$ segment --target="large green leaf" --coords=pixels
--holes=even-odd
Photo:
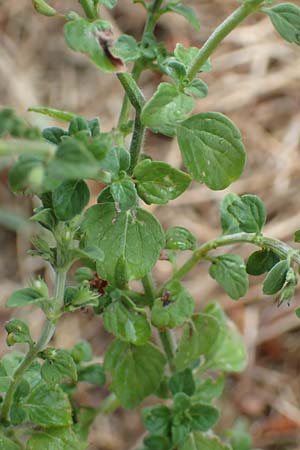
[[[164,204],[171,200],[176,198],[182,194],[188,187],[191,181],[191,177],[187,174],[173,167],[166,163],[158,161],[152,161],[148,159],[145,159],[136,166],[133,175],[137,183],[137,188],[139,196],[148,204],[154,203],[157,204]]]
[[[70,403],[66,394],[57,386],[49,386],[41,382],[36,388],[31,391],[29,395],[21,404],[22,408],[26,411],[30,420],[35,423],[43,427],[53,427],[57,426],[62,427],[70,426],[72,423],[72,411]]]
[[[292,3],[283,3],[275,6],[271,8],[263,8],[262,11],[267,14],[270,18],[274,26],[277,31],[283,38],[289,42],[294,43],[300,46],[300,8]]]
[[[94,63],[105,72],[114,72],[116,68],[112,61],[107,56],[104,48],[102,47],[101,42],[107,40],[105,33],[109,33],[111,29],[111,26],[109,22],[102,20],[98,20],[91,22],[82,18],[77,18],[66,23],[64,30],[65,39],[69,47],[73,50],[80,52],[87,53],[90,57],[93,63]]]
[[[120,301],[116,301],[106,308],[103,318],[105,328],[121,340],[127,342],[137,345],[143,345],[147,343],[151,334],[151,329],[148,321],[145,315],[139,314],[133,311],[129,311]]]
[[[249,284],[245,265],[243,260],[240,256],[236,255],[222,255],[224,256],[214,257],[212,261],[212,265],[210,266],[209,273],[224,289],[227,294],[233,299],[236,300],[244,296],[247,292]]]
[[[98,273],[105,279],[115,282],[115,274],[119,258],[123,257],[126,262],[128,275],[129,279],[140,279],[153,268],[164,245],[164,236],[161,226],[155,217],[151,214],[143,209],[129,210],[125,212],[117,213],[114,204],[110,203],[102,203],[94,206],[87,210],[82,226],[86,234],[87,245],[91,245],[96,246],[102,250],[105,257],[104,262],[97,265]]]
[[[191,317],[194,309],[194,300],[187,290],[183,287],[179,281],[173,281],[167,285],[162,297],[155,300],[151,313],[151,318],[152,324],[158,328],[164,329],[165,328],[174,328],[181,325]]]
[[[242,195],[241,197],[233,193],[229,193],[223,199],[220,207],[221,213],[221,221],[224,234],[235,233],[241,231],[252,233],[259,233],[266,222],[266,209],[262,201],[256,195]]]
[[[43,431],[34,433],[29,439],[27,443],[26,450],[85,450],[89,444],[80,442],[78,438],[72,430],[68,428],[63,428],[52,428],[43,430]]]
[[[152,129],[153,131],[168,135],[173,135],[175,130],[174,127],[177,122],[186,118],[187,114],[192,111],[195,105],[195,102],[193,98],[179,91],[179,89],[174,85],[167,83],[161,83],[154,94],[143,107],[141,114],[141,120],[144,125]]]
[[[111,345],[107,351],[105,357],[105,369],[112,373],[112,390],[117,396],[123,406],[129,409],[133,408],[139,404],[144,398],[155,392],[159,385],[162,378],[166,361],[165,358],[158,348],[151,344],[147,344],[143,346],[135,346],[131,344],[116,340]]]
[[[216,319],[210,315],[206,314],[197,314],[193,316],[191,321],[184,325],[183,331],[175,356],[175,360],[174,360],[177,370],[183,370],[193,362],[200,356],[206,357],[214,352],[216,348],[217,341],[221,331],[220,325]]]
[[[87,205],[90,198],[90,192],[88,187],[86,183],[82,180],[70,180],[62,183],[58,188],[54,190],[52,195],[53,207],[55,214],[58,219],[62,221],[66,221],[71,220],[75,216],[81,213],[86,205]]]
[[[240,177],[244,167],[245,161],[245,150],[241,138],[240,132],[230,119],[219,113],[209,112],[193,116],[177,125],[177,136],[184,163],[190,173],[196,181],[203,182],[210,188],[214,190],[220,190],[225,188]]]
[[[220,440],[216,437],[211,437],[199,432],[195,432],[190,435],[188,439],[184,444],[185,445],[181,446],[179,450],[231,450],[229,446],[222,444]]]
[[[21,450],[21,446],[15,442],[3,435],[1,431],[0,436],[0,450]]]

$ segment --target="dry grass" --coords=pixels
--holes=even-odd
[[[248,192],[259,195],[267,205],[269,215],[266,234],[290,242],[300,223],[300,204],[298,196],[300,185],[300,48],[289,45],[277,36],[267,18],[259,16],[250,19],[229,37],[212,60],[214,71],[204,76],[211,94],[197,104],[197,111],[216,110],[228,114],[240,128],[248,150],[248,163],[243,177],[227,189],[240,194]],[[195,270],[186,280],[186,285],[197,300],[199,309],[208,299],[220,300],[244,333],[249,352],[249,364],[245,373],[228,381],[222,425],[229,426],[239,414],[250,418],[256,446],[266,450],[300,450],[300,364],[299,353],[300,323],[293,313],[294,305],[277,308],[270,299],[262,297],[259,279],[251,280],[251,287],[245,300],[238,302],[229,301],[208,276],[206,265]],[[84,57],[70,52],[64,44],[61,32],[62,22],[36,16],[26,0],[0,1],[0,97],[2,105],[11,105],[24,115],[29,105],[43,104],[77,112],[89,116],[100,115],[105,130],[114,126],[120,106],[121,90],[116,79],[98,72]],[[219,234],[218,204],[225,192],[213,192],[202,186],[194,184],[189,191],[166,207],[152,207],[166,228],[174,224],[185,226],[195,233],[200,243]],[[14,288],[43,269],[40,261],[35,261],[26,254],[29,245],[28,232],[19,231],[15,234],[2,228],[1,233],[1,302]],[[201,32],[196,33],[175,15],[163,20],[157,31],[171,49],[177,41],[199,46],[222,18],[236,6],[233,0],[196,0],[188,2],[197,8],[203,25]],[[126,450],[138,440],[142,432],[141,423],[136,413],[119,412],[111,418],[99,418],[93,432],[91,449]],[[54,343],[68,347],[78,338],[88,338],[92,343],[97,355],[101,356],[108,339],[98,319],[89,314],[73,314],[61,323]],[[121,0],[113,18],[117,29],[139,36],[143,19],[142,9],[128,0]],[[146,151],[179,167],[181,163],[176,142],[148,135],[146,141]],[[2,171],[0,181],[0,203],[28,216],[31,206],[31,200],[14,199],[6,188],[6,172]],[[143,76],[143,88],[148,96],[159,80],[153,73]],[[99,401],[102,395],[93,390],[79,393],[82,403]],[[40,313],[29,310],[28,318],[36,334],[40,326]],[[156,277],[159,282],[168,274],[168,266],[161,262],[156,271]],[[60,8],[74,7],[75,1],[54,2]],[[45,119],[29,114],[31,121],[44,125]],[[7,320],[9,312],[2,307],[0,311],[1,322]],[[0,327],[1,352],[7,351],[4,347],[4,331]],[[300,303],[298,291],[293,304]],[[52,273],[45,272],[51,284]],[[241,254],[246,255],[249,249],[242,248]]]

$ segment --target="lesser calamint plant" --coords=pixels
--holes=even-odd
[[[7,345],[22,344],[21,351],[8,352],[0,361],[1,421],[0,450],[78,450],[88,448],[89,429],[97,415],[113,412],[118,407],[133,409],[150,395],[158,398],[158,405],[143,409],[143,419],[147,433],[142,450],[250,450],[252,440],[240,428],[229,433],[212,432],[220,414],[214,402],[222,394],[225,373],[240,372],[246,366],[246,354],[242,338],[218,304],[208,304],[201,312],[195,311],[194,300],[181,281],[200,261],[210,262],[209,273],[233,300],[238,300],[247,293],[249,275],[267,274],[262,288],[265,294],[277,296],[279,303],[291,301],[295,290],[300,253],[286,244],[263,234],[266,212],[263,202],[254,195],[225,194],[220,207],[223,234],[200,246],[191,232],[181,227],[163,230],[157,218],[143,207],[144,203],[163,205],[181,195],[193,179],[213,190],[222,190],[241,176],[245,163],[245,151],[239,130],[228,117],[215,111],[192,115],[196,100],[208,95],[208,87],[201,78],[201,73],[213,69],[209,58],[225,37],[248,16],[255,13],[268,15],[280,35],[290,43],[300,44],[300,8],[290,3],[272,5],[272,1],[246,0],[216,29],[201,48],[186,48],[178,42],[173,52],[167,51],[163,43],[157,41],[154,32],[157,21],[166,13],[182,14],[198,32],[199,22],[193,10],[179,1],[135,0],[148,13],[143,35],[139,43],[130,35],[122,35],[114,41],[112,25],[101,18],[103,8],[114,8],[118,0],[80,0],[82,15],[71,11],[63,17],[45,0],[32,0],[36,11],[43,15],[63,18],[65,41],[72,50],[86,53],[98,68],[119,78],[125,93],[120,115],[113,130],[104,133],[97,118],[86,119],[73,113],[42,107],[33,107],[29,110],[66,122],[68,126],[47,128],[41,132],[16,116],[12,110],[4,109],[0,114],[0,156],[19,156],[9,175],[10,189],[17,194],[35,195],[40,203],[30,220],[41,225],[34,242],[34,254],[42,256],[56,273],[55,289],[49,289],[43,278],[32,281],[29,286],[14,292],[7,300],[7,307],[37,306],[43,310],[45,319],[41,335],[35,343],[26,322],[15,318],[6,323]],[[114,339],[105,352],[103,365],[94,362],[90,344],[81,340],[71,349],[52,348],[51,341],[60,318],[83,307],[92,307]],[[143,154],[143,139],[146,128],[154,132],[177,138],[186,172]],[[102,387],[107,382],[112,393],[97,407],[82,407],[75,400],[76,387],[83,381]],[[144,70],[159,70],[168,81],[159,84],[153,96],[146,101],[138,85],[139,77]],[[151,273],[163,250],[172,267],[172,276],[161,286],[156,286]],[[215,249],[237,243],[255,244],[259,249],[250,255],[246,264],[239,255],[226,253],[216,257]],[[99,194],[96,205],[86,208],[90,197],[88,179],[107,185]],[[187,252],[187,261],[179,268],[175,259],[179,252]],[[76,260],[78,268],[74,279],[66,281],[68,272]],[[141,280],[144,290],[134,291],[130,280]],[[179,327],[181,336],[176,340],[172,330]],[[296,232],[296,242],[300,242],[300,232]]]

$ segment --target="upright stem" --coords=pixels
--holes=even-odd
[[[40,338],[34,346],[30,349],[22,362],[14,373],[8,390],[4,400],[0,416],[1,422],[6,423],[9,421],[9,416],[10,410],[13,400],[14,394],[27,369],[28,369],[40,351],[44,349],[48,344],[53,336],[56,328],[56,323],[47,319],[44,324]],[[63,303],[65,282],[66,278],[66,271],[58,271],[56,275],[55,296],[55,300],[59,306]]]
[[[216,29],[211,35],[206,42],[199,51],[188,70],[187,76],[189,80],[193,80],[201,68],[211,55],[224,38],[233,30],[247,17],[254,12],[258,10],[260,5],[262,4],[264,0],[256,0],[252,1],[246,1],[236,10],[221,24]]]
[[[150,13],[148,14],[147,19],[143,33],[142,42],[144,41],[145,36],[149,33],[153,33],[156,23],[159,18],[159,11],[162,4],[164,0],[154,0],[150,8]],[[130,102],[127,94],[124,95],[123,101],[121,110],[118,122],[118,128],[127,123],[130,110]],[[137,82],[143,70],[143,66],[141,65],[140,61],[135,61],[132,71],[132,75],[133,79]]]
[[[161,343],[165,353],[169,366],[171,372],[174,372],[173,359],[175,354],[176,348],[175,340],[171,330],[166,330],[164,331],[159,331],[159,335]],[[151,301],[152,305],[156,297],[156,291],[153,279],[151,274],[147,274],[142,280],[145,292]]]
[[[134,169],[138,162],[143,143],[145,131],[145,127],[142,124],[140,119],[140,115],[137,111],[134,124],[134,128],[131,142],[130,147],[131,163],[128,172],[131,176],[134,170]]]
[[[273,251],[283,258],[289,256],[300,266],[300,253],[296,251],[290,246],[279,240],[255,234],[256,233],[246,233],[242,232],[234,234],[222,236],[207,242],[194,251],[193,255],[179,268],[165,284],[173,280],[177,280],[181,279],[186,275],[201,261],[205,259],[209,251],[225,246],[240,243],[248,243],[253,244],[262,248],[267,248]]]

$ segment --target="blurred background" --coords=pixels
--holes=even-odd
[[[162,208],[155,206],[149,207],[161,220],[165,229],[173,225],[188,227],[202,243],[220,234],[218,204],[227,191],[258,194],[265,203],[268,211],[267,235],[292,243],[294,231],[300,227],[300,49],[282,40],[276,33],[267,17],[256,14],[230,35],[212,58],[213,72],[203,74],[211,92],[207,98],[198,102],[196,112],[215,110],[227,114],[240,128],[248,153],[248,162],[243,177],[226,191],[212,192],[203,186],[194,184],[183,196]],[[243,333],[249,353],[249,363],[245,373],[228,379],[222,403],[224,414],[219,428],[229,427],[241,416],[248,418],[255,446],[265,450],[300,450],[300,321],[294,313],[295,306],[299,306],[299,291],[290,306],[282,305],[279,309],[273,299],[262,295],[260,277],[250,279],[251,285],[247,298],[237,302],[228,299],[207,274],[207,266],[203,263],[186,280],[186,285],[197,301],[197,310],[210,300],[219,300]],[[42,126],[54,124],[50,119],[27,113],[28,106],[43,105],[67,110],[89,117],[100,116],[103,129],[108,130],[115,125],[123,94],[116,77],[100,73],[86,58],[67,49],[62,36],[63,21],[37,16],[28,0],[0,0],[0,106],[11,106],[33,123]],[[7,188],[7,174],[11,161],[3,160],[0,167],[0,321],[0,353],[6,352],[4,323],[11,315],[11,311],[4,308],[4,302],[11,292],[39,274],[43,274],[51,284],[52,276],[41,260],[28,255],[32,230],[25,219],[31,214],[34,200],[30,198],[15,198]],[[185,2],[197,10],[202,26],[200,32],[196,32],[179,16],[171,13],[161,19],[156,34],[172,50],[178,41],[186,45],[201,46],[215,26],[238,5],[235,0],[190,0]],[[99,417],[92,431],[90,450],[127,450],[136,448],[141,441],[143,430],[138,411],[128,413],[120,410],[111,417]],[[81,337],[90,341],[99,360],[110,339],[102,328],[101,320],[88,311],[71,314],[60,323],[54,344],[69,348]],[[144,9],[139,5],[133,5],[131,0],[120,0],[117,7],[105,17],[113,22],[116,35],[123,32],[139,37],[144,23]],[[146,152],[180,168],[181,160],[176,141],[149,134],[146,138]],[[82,404],[98,404],[107,393],[82,386],[77,397]],[[146,96],[150,96],[162,79],[156,74],[147,71],[142,78],[141,84]],[[35,336],[40,331],[41,315],[34,309],[26,309],[25,314]],[[160,261],[155,271],[156,281],[161,282],[169,273],[168,265]],[[77,8],[77,1],[73,0],[51,2],[61,11]],[[238,249],[243,256],[249,255],[250,248]]]

